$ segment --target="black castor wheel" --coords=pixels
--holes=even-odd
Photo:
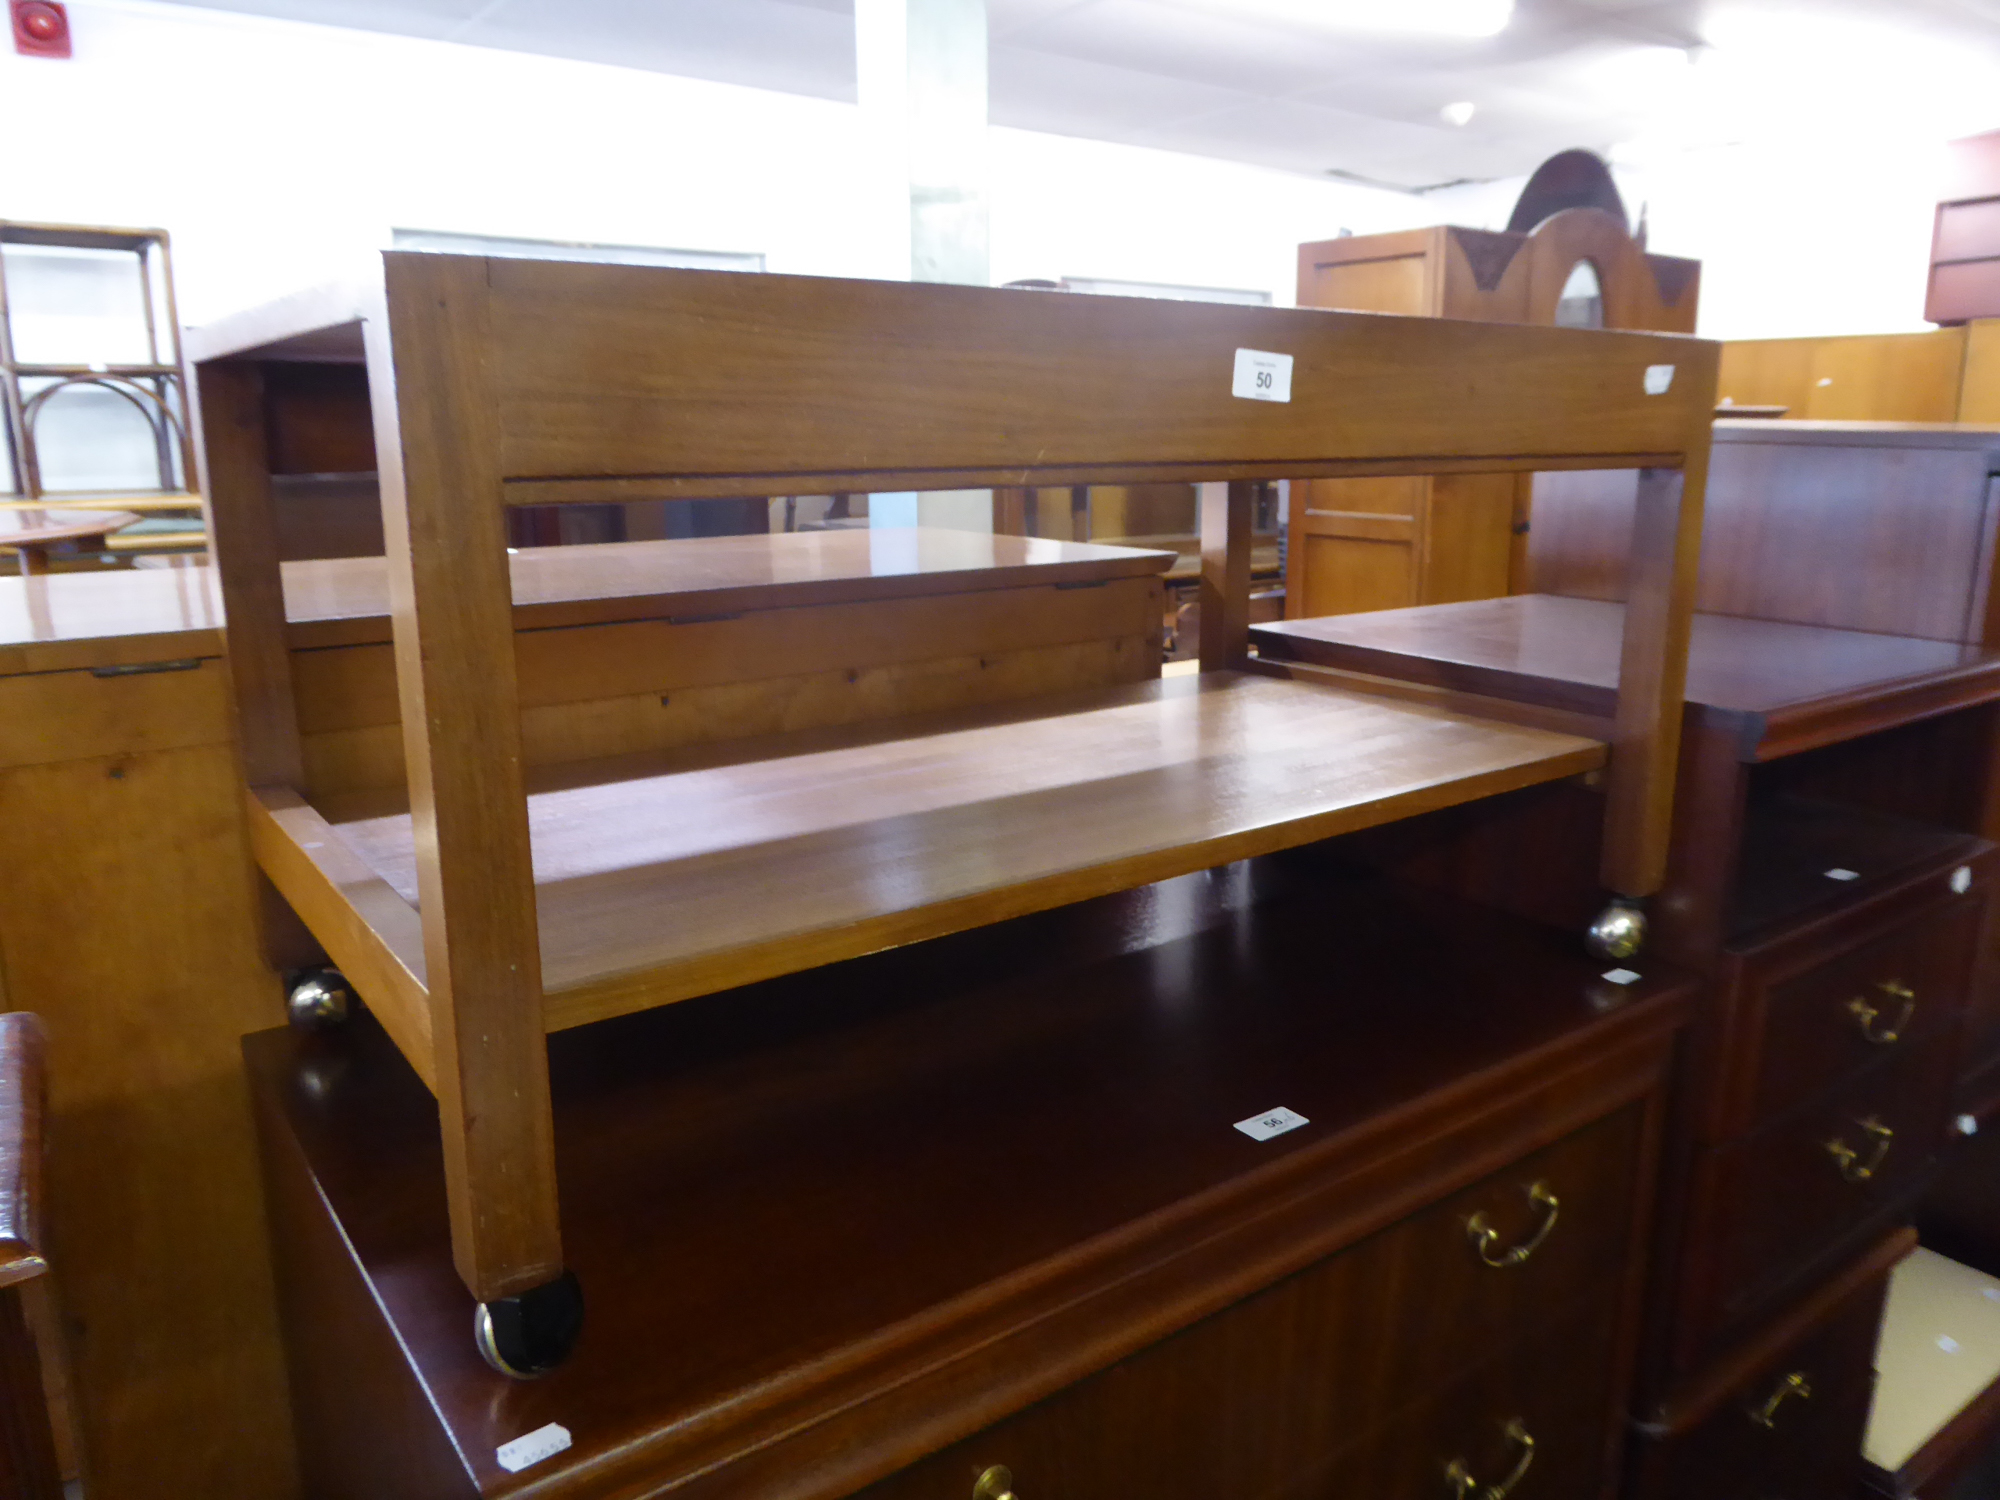
[[[359,1002],[342,973],[329,967],[303,970],[292,976],[287,989],[287,1016],[291,1025],[302,1030],[323,1030],[340,1025],[350,1018]]]
[[[479,1304],[475,1314],[475,1339],[481,1355],[492,1368],[515,1379],[531,1379],[558,1367],[573,1351],[583,1326],[583,1302],[580,1284],[573,1272],[565,1271],[557,1278],[518,1295]]]

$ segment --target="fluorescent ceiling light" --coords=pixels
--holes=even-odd
[[[1297,25],[1328,29],[1475,38],[1492,36],[1504,29],[1513,15],[1514,0],[1200,0],[1206,8],[1258,16]]]

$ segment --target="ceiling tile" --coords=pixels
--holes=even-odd
[[[1188,118],[1240,105],[1250,98],[1241,91],[1007,45],[994,45],[989,52],[990,85],[989,110],[993,124],[1110,139],[1125,139],[1123,132],[1146,125]]]
[[[853,100],[856,90],[852,12],[793,0],[566,0],[557,6],[545,0],[503,0],[453,37],[465,43],[547,54],[829,98]]]
[[[1899,28],[1892,68],[1928,78],[1925,56],[1941,57],[1972,115],[1988,92],[1977,69],[1989,62],[2000,78],[2000,0],[1518,0],[1514,19],[1500,35],[1471,42],[1341,33],[1260,19],[1230,10],[1231,0],[987,0],[992,44],[991,112],[995,123],[1089,138],[1136,142],[1318,175],[1334,168],[1385,183],[1424,184],[1522,173],[1559,148],[1631,141],[1660,126],[1730,131],[1770,103],[1747,95],[1789,86],[1809,111],[1854,111],[1874,57],[1865,46],[1821,80],[1823,99],[1784,73],[1784,39],[1795,31],[1804,45],[1854,22]],[[839,99],[855,95],[851,0],[203,0],[212,7],[563,56]],[[1647,64],[1748,20],[1778,42],[1776,53],[1735,60],[1731,96],[1682,102],[1631,83]],[[1477,107],[1466,127],[1445,126],[1438,110],[1463,99]]]

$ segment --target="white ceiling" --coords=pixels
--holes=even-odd
[[[1411,188],[1518,175],[1561,148],[1633,149],[1640,143],[1707,144],[1759,131],[1826,132],[1931,129],[1941,136],[2000,126],[2000,0],[1518,0],[1514,20],[1494,38],[1386,37],[1272,19],[1246,0],[989,0],[993,123]],[[217,8],[567,57],[839,99],[855,97],[852,0],[199,0]],[[1476,106],[1469,124],[1446,124],[1441,107],[1462,100]]]

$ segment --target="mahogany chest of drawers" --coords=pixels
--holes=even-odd
[[[270,1031],[245,1043],[266,1162],[301,1444],[321,1494],[383,1500],[504,1495],[909,1500],[1028,1497],[1474,1496],[1517,1475],[1519,1500],[1610,1497],[1618,1483],[1669,1062],[1693,982],[1662,968],[1627,986],[1605,980],[1567,934],[1438,897],[1330,874],[1310,855],[1240,865],[551,1038],[567,1239],[604,1305],[570,1363],[538,1382],[509,1382],[479,1365],[463,1332],[473,1307],[452,1282],[427,1093],[365,1019],[328,1036]],[[556,1426],[569,1446],[513,1473],[497,1462],[502,1446]],[[1304,1121],[1262,1141],[1240,1128],[1283,1109]]]

